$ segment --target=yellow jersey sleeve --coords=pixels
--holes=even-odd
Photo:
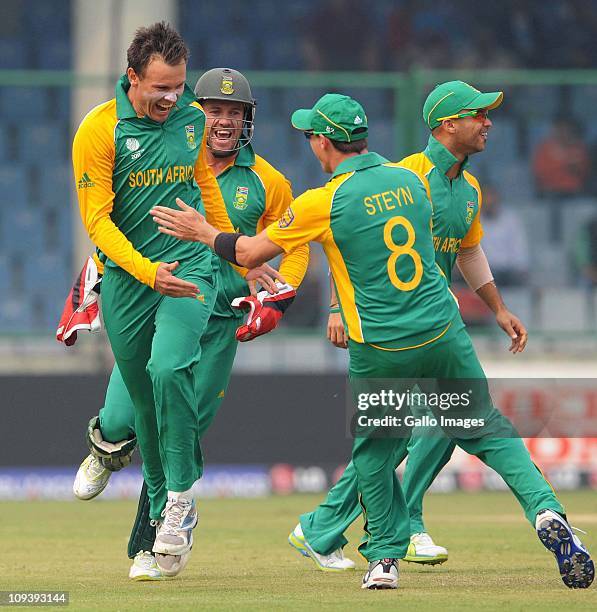
[[[83,224],[91,240],[107,257],[142,283],[153,288],[156,274],[160,262],[154,262],[142,256],[111,219],[110,214],[113,209],[115,195],[112,189],[112,184],[115,156],[114,131],[117,120],[115,99],[91,111],[84,119],[77,131],[73,143],[72,155],[79,207]]]
[[[308,191],[299,196],[277,221],[269,225],[265,230],[269,239],[283,249],[285,253],[289,253],[295,249],[312,241],[324,242],[330,231],[331,194],[325,187]]]
[[[254,169],[258,174],[265,187],[265,209],[257,225],[257,233],[283,216],[284,212],[291,206],[293,199],[291,184],[284,176],[264,161],[257,157]],[[287,282],[295,288],[299,287],[306,273],[309,261],[309,247],[307,243],[282,256],[280,267],[280,272]]]
[[[484,232],[482,226],[480,219],[482,204],[482,194],[480,186],[476,178],[465,170],[464,175],[467,181],[474,187],[478,194],[478,202],[479,204],[477,213],[475,216],[467,233],[464,237],[461,244],[461,248],[467,248],[477,246],[481,241]]]

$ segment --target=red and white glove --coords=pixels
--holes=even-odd
[[[77,341],[77,330],[86,330],[95,333],[101,330],[101,322],[99,314],[99,307],[97,299],[99,295],[100,284],[102,276],[98,271],[97,266],[93,258],[89,257],[85,263],[74,284],[66,300],[56,333],[56,337],[59,342],[63,342],[69,347]]]
[[[276,328],[285,311],[295,298],[297,292],[291,285],[277,283],[279,292],[273,295],[266,291],[261,291],[255,296],[236,297],[231,304],[234,308],[249,311],[246,323],[237,328],[235,336],[238,341],[245,342],[267,333]]]

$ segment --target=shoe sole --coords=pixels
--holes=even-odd
[[[414,563],[424,565],[429,565],[433,566],[435,565],[442,564],[448,561],[448,555],[438,555],[434,557],[425,557],[405,556],[402,560],[409,563]]]
[[[153,577],[148,575],[144,575],[130,576],[129,574],[129,579],[136,582],[151,581],[157,581],[164,580],[167,578],[164,576],[157,576]]]
[[[540,522],[537,532],[540,540],[545,547],[555,555],[562,580],[568,588],[587,588],[592,584],[595,574],[594,564],[589,555],[575,544],[571,532],[563,522],[553,518],[547,518]]]
[[[377,590],[382,590],[397,589],[397,580],[393,578],[386,578],[380,577],[375,579],[372,584],[363,583],[361,589]]]
[[[161,567],[159,561],[158,557],[159,553],[156,554],[156,562],[160,570],[165,578],[171,578],[176,576],[180,574],[185,568],[188,563],[190,556],[191,551],[185,555],[181,555],[180,563],[176,571],[168,570]]]
[[[166,544],[160,545],[157,537],[151,552],[160,554],[171,555],[185,555],[191,551],[193,544],[193,533],[192,531],[198,523],[198,516],[196,515],[194,523],[189,529],[190,533],[188,544],[180,545],[172,545]]]
[[[340,572],[349,571],[355,569],[354,567],[340,568],[331,568],[322,566],[313,554],[313,552],[305,542],[300,540],[299,540],[292,531],[288,537],[289,544],[299,552],[303,556],[312,560],[318,569],[325,572]]]

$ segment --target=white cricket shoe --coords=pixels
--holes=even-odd
[[[140,551],[135,557],[132,565],[129,571],[129,579],[137,581],[147,581],[162,580],[165,576],[157,564],[155,558],[151,552],[145,551]]]
[[[196,525],[198,520],[195,501],[179,497],[178,499],[168,498],[166,506],[162,513],[163,521],[158,524],[153,548],[153,552],[165,555],[183,555],[191,551],[193,540],[192,531]]]
[[[73,487],[74,496],[82,500],[88,500],[94,498],[104,490],[107,485],[111,475],[111,471],[105,468],[94,456],[90,454],[84,460],[81,464],[76,475]]]
[[[297,550],[304,556],[312,559],[318,568],[323,571],[342,571],[355,568],[355,563],[351,560],[344,557],[341,547],[328,555],[323,555],[316,552],[308,543],[303,533],[300,522],[288,536],[288,543]]]
[[[396,589],[398,585],[399,570],[398,569],[398,560],[393,558],[387,558],[376,561],[370,562],[368,570],[363,578],[362,585],[362,589]]]
[[[593,582],[595,575],[595,566],[588,551],[579,538],[573,533],[573,529],[564,517],[552,510],[546,509],[537,513],[535,525],[538,537],[542,543],[556,558],[562,580],[568,588],[588,588]]]
[[[445,563],[448,559],[448,549],[436,545],[428,533],[422,532],[411,535],[410,542],[406,555],[403,560],[407,562],[431,565]]]
[[[167,577],[173,577],[179,574],[184,569],[187,564],[191,554],[190,551],[181,555],[166,555],[155,553],[155,560],[158,567],[163,575]]]

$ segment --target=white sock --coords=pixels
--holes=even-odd
[[[167,493],[168,499],[171,499],[177,501],[180,499],[183,499],[191,502],[194,498],[191,488],[187,490],[182,492],[178,492],[168,491]]]

